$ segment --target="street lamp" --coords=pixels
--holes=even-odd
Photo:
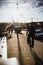
[[[22,19],[23,13],[19,14],[21,15],[21,21],[22,23]]]
[[[18,13],[18,1],[16,5],[17,5],[17,15]],[[18,14],[17,16],[17,27],[18,25]]]
[[[33,17],[31,17],[31,22],[33,22]]]

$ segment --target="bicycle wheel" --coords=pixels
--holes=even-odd
[[[32,48],[32,38],[29,39],[29,45],[31,51]]]

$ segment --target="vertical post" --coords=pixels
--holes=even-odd
[[[13,22],[13,15],[12,17],[12,24]]]
[[[18,1],[17,3],[17,27],[18,25]]]
[[[21,15],[21,23],[22,21],[23,16],[22,18],[23,14],[23,13],[19,14]]]
[[[31,17],[31,22],[33,22],[33,17]]]

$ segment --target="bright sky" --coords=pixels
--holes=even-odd
[[[24,0],[18,0],[18,10],[17,10],[17,0],[9,0],[9,4],[8,1],[7,2],[8,4],[5,4],[6,3],[6,1],[4,1],[5,2],[3,5],[3,6],[1,5],[1,7],[0,7],[0,22],[11,22],[12,21],[12,18],[16,22],[18,21],[18,22],[30,22],[32,17],[34,21],[43,21],[43,11],[40,14],[41,9],[43,9],[43,7],[33,8],[31,3],[27,1],[27,2],[26,2],[25,3],[23,2]],[[0,1],[1,2],[1,0]],[[37,5],[37,3],[36,4]],[[1,4],[2,4],[2,3]],[[34,4],[33,5],[34,5]]]

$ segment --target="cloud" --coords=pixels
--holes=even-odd
[[[42,3],[38,3],[39,7],[42,6],[43,6],[43,1]]]
[[[7,0],[0,0],[0,7],[4,6],[6,4]]]
[[[43,7],[43,0],[35,0],[39,3],[35,6],[38,7]]]
[[[19,0],[0,0],[0,7],[6,6],[11,3],[11,4],[14,3],[19,2]]]
[[[1,1],[7,1],[5,0],[0,0]]]
[[[43,0],[26,0],[21,0],[21,3],[23,1],[24,3],[28,2],[31,3],[32,6],[35,7],[33,6],[38,7],[43,6]]]
[[[24,3],[28,3],[26,2],[30,3],[32,7],[37,8],[35,7],[39,8],[37,7],[43,7],[43,0],[0,0],[0,7],[8,5],[10,3],[15,2]]]

